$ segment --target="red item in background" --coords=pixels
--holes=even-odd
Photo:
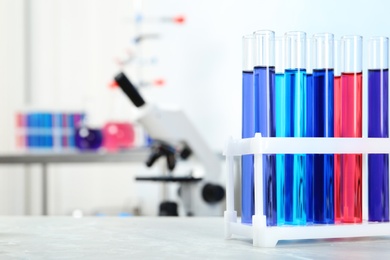
[[[183,24],[185,21],[185,16],[181,15],[174,17],[174,22],[179,24]]]
[[[22,148],[26,147],[26,133],[22,131],[24,130],[25,132],[26,126],[26,122],[25,115],[21,113],[17,113],[16,116],[16,142],[17,148]]]
[[[129,123],[117,122],[107,122],[103,128],[103,146],[107,151],[112,152],[119,151],[117,150],[131,148],[134,144],[135,138],[135,134],[133,126]]]

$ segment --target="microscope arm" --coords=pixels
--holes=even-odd
[[[221,164],[216,154],[211,150],[193,125],[181,110],[165,110],[159,109],[146,103],[134,86],[122,72],[115,77],[116,81],[121,88],[132,101],[135,106],[139,108],[141,115],[138,120],[146,130],[151,137],[156,140],[160,140],[168,143],[173,146],[176,146],[184,143],[191,149],[193,154],[205,168],[205,174],[204,179],[214,183],[218,182],[221,170],[220,165]]]

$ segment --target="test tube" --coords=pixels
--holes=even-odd
[[[354,36],[343,36],[341,41],[342,61],[342,72],[341,76],[342,92],[342,137],[362,137],[362,36],[352,35]],[[362,223],[362,154],[342,154],[341,194],[342,198],[341,211],[341,221],[345,223]]]
[[[275,60],[274,52],[275,48],[275,33],[272,31],[261,30],[254,33],[255,37],[255,56],[254,79],[255,107],[255,131],[261,133],[263,137],[275,137],[276,133],[275,124]],[[271,226],[277,224],[276,206],[276,158],[275,154],[267,154],[263,156],[263,168],[264,186],[263,190],[264,194],[264,210],[267,221],[267,225]]]
[[[255,116],[253,73],[254,63],[254,34],[242,36],[242,48],[243,46],[242,55],[243,60],[242,64],[243,66],[242,81],[242,138],[249,138],[254,137],[255,131]],[[242,181],[241,179],[242,191],[242,202],[241,204],[242,208],[241,219],[242,223],[252,223],[252,217],[254,214],[254,155],[243,155],[241,159]]]
[[[306,77],[307,75],[306,84],[306,130],[305,137],[314,137],[314,130],[315,124],[314,120],[315,116],[314,114],[315,98],[315,94],[313,84],[313,38],[308,38],[306,45]],[[306,219],[307,223],[313,223],[313,208],[314,204],[313,189],[314,167],[314,154],[307,154],[306,157]]]
[[[285,91],[284,62],[284,37],[280,36],[281,37],[275,37],[275,104],[276,126],[276,137],[286,137],[286,132],[285,134],[286,126],[286,95]],[[284,202],[285,194],[285,166],[284,161],[285,155],[281,154],[277,154],[276,156],[277,196],[276,194],[277,202],[277,225],[281,225],[285,224],[285,200]]]
[[[368,137],[384,138],[388,138],[388,55],[389,41],[387,37],[374,37],[369,40],[368,53]],[[369,221],[385,222],[389,221],[389,154],[368,154],[368,213]]]
[[[334,137],[342,137],[342,99],[341,76],[341,41],[337,39],[338,40],[334,40]],[[341,184],[340,180],[341,176],[341,154],[334,154],[334,214],[336,223],[341,223]]]
[[[285,67],[286,106],[286,124],[287,122],[286,133],[286,137],[304,137],[305,131],[306,97],[306,72],[305,68],[306,58],[306,32],[289,32],[285,34],[285,48],[286,52]],[[306,207],[305,198],[306,192],[305,188],[306,184],[305,173],[305,154],[297,154],[293,155],[285,155],[286,172],[285,179],[286,190],[285,197],[285,219],[287,224],[298,225],[302,225],[306,224]]]
[[[334,137],[334,68],[333,60],[334,36],[330,33],[322,33],[313,35],[314,45],[314,65],[313,76],[314,98],[313,102],[314,104],[314,137]],[[315,154],[314,157],[314,216],[314,223],[323,224],[329,224],[334,223],[334,158],[333,154]]]

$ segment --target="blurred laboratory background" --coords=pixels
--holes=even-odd
[[[309,35],[319,32],[332,32],[337,36],[355,34],[366,36],[389,35],[390,21],[385,20],[390,10],[390,4],[382,1],[316,1],[316,8],[310,0],[283,1],[247,0],[240,1],[167,0],[0,0],[0,215],[20,215],[129,216],[138,215],[155,216],[161,214],[161,201],[166,200],[178,202],[178,215],[223,215],[223,191],[217,188],[207,193],[203,186],[191,196],[182,191],[198,182],[197,167],[207,168],[208,160],[203,158],[203,148],[188,147],[198,160],[193,161],[178,159],[173,175],[188,177],[191,173],[192,180],[177,180],[173,182],[135,180],[162,175],[168,169],[163,157],[149,168],[144,163],[154,152],[169,160],[170,147],[163,143],[155,144],[152,138],[172,131],[176,137],[182,135],[186,144],[200,137],[206,146],[218,159],[218,171],[211,173],[204,172],[199,178],[207,179],[212,175],[212,184],[224,185],[224,162],[221,153],[228,136],[241,137],[241,36],[260,29],[270,29],[280,34],[289,31],[306,31]],[[167,111],[178,109],[185,114],[185,120],[180,117],[178,125],[167,123],[171,128],[150,130],[141,119],[144,115],[122,91],[117,77],[120,72],[124,73],[147,103],[162,107]],[[198,207],[197,200],[210,200],[210,205],[219,205],[217,210]],[[192,123],[190,128],[181,127],[182,120]],[[188,196],[192,198],[184,204],[179,198]],[[193,128],[198,135],[192,139]],[[178,152],[185,152],[185,147]]]

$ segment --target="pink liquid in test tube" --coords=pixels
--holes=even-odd
[[[342,222],[347,223],[357,223],[362,222],[362,154],[349,154],[342,156],[342,186],[341,186],[343,195]],[[342,119],[342,133],[343,137],[362,137],[362,73],[342,73]]]
[[[342,86],[341,97],[341,115],[342,119],[341,124],[341,133],[342,137],[362,137],[362,36],[344,36],[341,41],[342,61],[341,86]],[[341,156],[340,199],[341,204],[340,207],[341,212],[340,216],[343,223],[362,223],[362,154],[345,154]]]
[[[342,94],[341,83],[341,76],[337,74],[334,78],[334,133],[334,137],[341,137],[342,124],[341,109]],[[341,211],[340,207],[341,191],[340,183],[341,173],[341,154],[335,154],[334,157],[334,209],[335,223],[341,222]]]

